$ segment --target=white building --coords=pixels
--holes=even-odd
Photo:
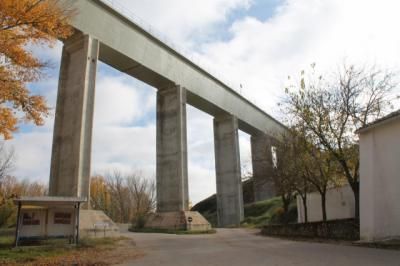
[[[361,240],[372,241],[400,237],[400,110],[397,111],[362,128],[357,131],[360,138],[360,234]]]
[[[71,242],[77,243],[79,238],[79,222],[80,205],[86,201],[86,199],[71,197],[22,197],[14,200],[14,202],[18,207],[15,241],[15,246],[18,246],[20,240],[27,239],[66,238],[71,240]]]
[[[327,220],[335,220],[340,219],[355,218],[355,205],[354,194],[350,186],[346,185],[338,188],[332,188],[327,190],[326,197],[326,206]],[[322,211],[321,195],[317,192],[307,193],[307,208],[308,222],[315,222],[323,220]],[[305,215],[303,203],[301,197],[297,195],[298,223],[305,223]]]

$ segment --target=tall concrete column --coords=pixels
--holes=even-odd
[[[254,200],[257,201],[265,200],[274,197],[276,193],[272,177],[273,171],[273,164],[272,149],[273,142],[272,138],[262,133],[255,135],[251,136],[251,150],[252,156],[253,178]]]
[[[216,172],[217,194],[217,207],[218,225],[221,227],[234,226],[238,226],[244,217],[242,188],[239,150],[238,129],[238,119],[231,115],[222,115],[214,118],[214,138],[215,152]]]
[[[55,196],[77,196],[89,198],[90,167],[91,159],[91,150],[92,128],[94,105],[96,71],[99,49],[99,42],[91,37],[86,35],[77,34],[65,41],[62,54],[55,120],[50,175],[49,194]]]
[[[157,143],[156,147],[157,157],[156,169],[157,189],[157,212],[163,212],[184,211],[188,210],[188,181],[187,158],[187,143],[186,120],[186,90],[179,86],[166,89],[160,89],[157,94]]]

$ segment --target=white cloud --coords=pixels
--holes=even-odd
[[[95,123],[105,125],[119,125],[130,124],[140,117],[147,110],[142,107],[148,108],[148,106],[142,106],[140,95],[130,86],[124,80],[124,76],[115,77],[102,75],[97,80],[96,84]]]
[[[108,171],[112,171],[116,169],[126,173],[135,170],[141,170],[146,177],[154,176],[155,172],[155,135],[156,131],[154,125],[150,125],[143,127],[135,127],[109,126],[95,125],[94,130],[92,152],[92,173],[104,173]]]
[[[264,109],[272,113],[276,114],[275,106],[279,96],[282,95],[285,81],[288,75],[298,74],[302,70],[314,62],[323,69],[333,69],[346,58],[349,62],[362,63],[376,63],[384,67],[392,67],[399,68],[400,52],[400,36],[396,33],[396,25],[400,25],[400,17],[396,12],[400,5],[397,1],[368,1],[354,0],[350,1],[332,0],[305,0],[301,1],[289,0],[277,10],[273,17],[265,21],[261,21],[253,17],[248,17],[236,22],[231,26],[230,31],[233,37],[228,41],[221,41],[204,44],[202,53],[197,54],[208,67],[216,70],[222,74],[223,79],[232,81],[238,87],[243,84],[243,93]]]
[[[13,174],[22,179],[28,179],[32,181],[39,181],[47,183],[49,179],[51,150],[52,133],[48,131],[42,132],[37,132],[20,133],[15,135],[14,139],[7,141],[6,143],[9,147],[13,147],[15,152],[15,165]]]
[[[137,17],[142,19],[147,24],[151,25],[153,29],[172,40],[178,45],[184,47],[193,45],[193,39],[202,40],[206,39],[216,30],[212,27],[217,23],[224,22],[233,10],[241,8],[248,8],[253,0],[193,0],[189,1],[175,0],[149,0],[145,1],[137,0],[117,0],[116,3],[120,5],[125,11],[127,9]]]

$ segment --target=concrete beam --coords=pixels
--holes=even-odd
[[[77,34],[65,41],[62,54],[57,101],[54,129],[51,163],[49,194],[53,196],[76,196],[89,198],[90,165],[91,159],[91,149],[92,129],[94,105],[96,72],[99,49],[99,42],[90,36]]]
[[[259,201],[269,199],[276,196],[276,192],[272,177],[273,173],[273,164],[272,153],[271,149],[273,144],[273,139],[265,134],[257,134],[251,136],[251,153],[252,157],[253,177],[254,201]]]
[[[157,97],[157,136],[156,147],[157,157],[156,168],[157,190],[157,211],[161,212],[184,211],[188,211],[188,181],[187,158],[186,106],[186,90],[180,86],[176,86],[171,88],[158,90]]]
[[[130,20],[99,0],[63,0],[67,5],[75,7],[78,11],[72,22],[73,26],[80,31],[95,36],[100,40],[100,59],[107,64],[156,88],[164,88],[179,84],[187,89],[187,103],[214,116],[229,113],[238,118],[240,129],[250,134],[260,131],[272,135],[277,134],[286,129],[283,125],[259,108],[243,97],[220,80],[189,60]]]
[[[217,208],[218,224],[220,227],[235,226],[239,226],[244,217],[243,204],[243,197],[242,190],[239,146],[238,133],[238,119],[231,115],[222,115],[214,118],[214,136],[215,154],[216,172],[217,194]]]

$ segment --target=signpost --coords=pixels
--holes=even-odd
[[[191,229],[191,223],[193,220],[193,218],[189,216],[187,220],[188,220],[188,231],[192,230]]]

